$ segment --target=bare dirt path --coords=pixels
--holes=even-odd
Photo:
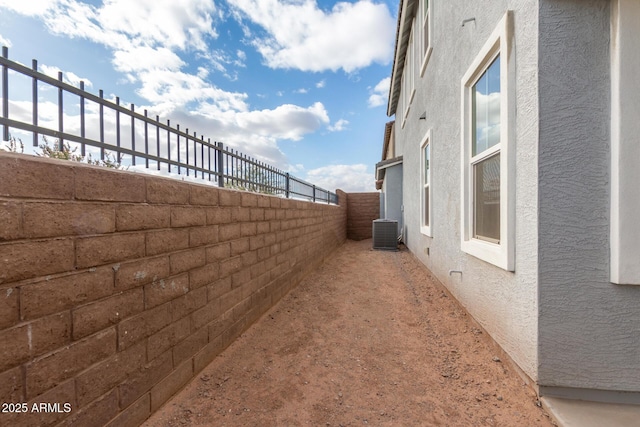
[[[347,241],[323,266],[309,276],[218,357],[183,390],[156,413],[145,426],[388,426],[549,426],[554,424],[537,404],[535,395],[509,365],[500,360],[499,352],[488,338],[409,251],[389,252],[371,250],[371,240],[359,242]]]

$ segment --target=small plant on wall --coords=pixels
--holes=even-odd
[[[15,137],[11,136],[10,135],[9,141],[6,142],[4,148],[0,147],[0,151],[5,151],[17,153],[23,153],[24,151],[24,145],[21,139],[16,139]]]
[[[67,142],[63,142],[62,147],[57,139],[50,141],[45,135],[42,138],[43,143],[38,146],[40,152],[34,153],[38,156],[63,160],[67,160],[115,169],[126,169],[121,160],[118,162],[113,154],[105,152],[104,159],[94,159],[91,154],[84,156],[77,153],[77,147],[73,147]],[[0,150],[17,153],[24,153],[24,144],[20,138],[10,136],[9,141]]]
[[[94,159],[90,153],[86,156],[76,154],[78,147],[72,147],[68,142],[64,142],[61,147],[58,140],[49,141],[46,136],[42,136],[43,144],[38,145],[42,153],[36,153],[39,156],[85,163],[92,165],[101,166],[114,169],[126,169],[126,167],[122,165],[122,161],[117,161],[115,157],[110,153],[105,153],[104,159]]]
[[[245,165],[239,169],[234,170],[232,178],[227,178],[225,185],[225,188],[247,191],[270,195],[275,194],[273,187],[273,183],[267,172],[263,170],[257,165]]]

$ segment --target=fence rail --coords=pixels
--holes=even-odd
[[[227,147],[221,142],[212,142],[210,138],[198,137],[196,132],[190,133],[188,128],[182,131],[179,125],[172,127],[169,119],[162,123],[159,116],[149,117],[147,111],[137,112],[133,103],[129,108],[120,104],[119,96],[115,98],[115,103],[104,98],[102,89],[98,95],[85,91],[83,80],[78,88],[63,81],[63,74],[59,71],[56,79],[38,71],[37,61],[33,59],[31,68],[8,59],[8,47],[3,47],[0,62],[2,69],[2,113],[0,123],[3,127],[3,140],[8,141],[11,128],[33,133],[33,146],[37,147],[40,135],[57,138],[61,151],[66,140],[79,144],[82,156],[86,156],[87,146],[98,149],[101,160],[113,152],[117,163],[121,162],[124,156],[130,156],[130,164],[171,174],[175,173],[213,182],[218,186],[320,202],[338,204],[338,198],[336,194],[295,177],[286,172]],[[9,96],[9,70],[31,79],[31,120],[11,118]],[[41,84],[57,89],[57,129],[39,125],[39,88]],[[65,129],[65,95],[78,97],[80,129]],[[108,119],[105,109],[115,116],[114,134],[107,138],[104,128]],[[97,113],[87,114],[86,109],[90,102],[97,107]],[[94,130],[98,130],[98,138],[87,138],[87,130]],[[123,130],[127,131],[127,123],[130,133],[123,138]],[[87,118],[93,121],[88,127]]]

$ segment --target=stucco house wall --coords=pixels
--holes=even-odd
[[[537,381],[537,217],[536,167],[537,159],[537,15],[536,3],[529,1],[508,1],[474,2],[458,1],[430,2],[433,29],[432,52],[423,77],[416,79],[416,93],[405,123],[401,124],[400,113],[396,114],[396,155],[403,155],[405,236],[406,245],[444,284],[477,321],[488,331],[530,378]],[[516,272],[509,272],[461,251],[461,171],[461,118],[461,79],[485,42],[507,10],[513,10],[515,35],[514,42],[516,94],[518,117],[515,134],[516,156]],[[431,145],[432,238],[420,232],[421,211],[421,188],[420,143],[428,130],[432,130]],[[463,26],[462,21],[475,18]],[[450,269],[463,272],[449,274]]]
[[[624,156],[639,152],[633,111],[640,111],[640,99],[625,94],[639,88],[640,7],[631,0],[507,0],[486,2],[452,1],[429,1],[432,18],[431,53],[423,76],[415,76],[415,94],[405,118],[401,103],[389,114],[395,115],[395,156],[403,156],[404,235],[407,246],[438,278],[538,387],[540,394],[640,404],[640,287],[613,283],[640,283],[633,257],[640,252],[640,242],[627,236],[635,234],[632,206],[640,205],[640,195],[629,190],[637,180],[637,170]],[[508,83],[514,113],[511,120],[509,154],[513,156],[512,192],[515,258],[513,268],[495,265],[462,250],[463,111],[462,80],[507,10],[512,12],[511,48],[500,52],[501,60],[508,60],[512,76]],[[421,143],[429,135],[431,210],[429,236],[421,231],[423,179]],[[626,28],[616,28],[618,6],[624,11]],[[419,6],[419,0],[402,0],[404,14],[408,5]],[[399,25],[399,39],[406,43],[402,29]],[[395,97],[392,83],[390,106]]]
[[[402,198],[403,174],[403,166],[401,162],[392,166],[386,168],[384,180],[382,187],[382,195],[385,195],[381,199],[383,203],[383,209],[381,213],[381,218],[385,219],[396,220],[398,223],[399,232],[402,228],[403,222],[403,202]]]
[[[540,65],[539,184],[539,330],[539,380],[545,393],[562,394],[571,393],[566,388],[592,389],[580,392],[587,397],[602,400],[620,399],[618,395],[602,391],[640,391],[640,287],[618,285],[610,283],[609,246],[610,200],[610,121],[610,1],[602,0],[545,1],[540,1],[539,24]],[[630,401],[640,402],[640,393],[624,397]]]

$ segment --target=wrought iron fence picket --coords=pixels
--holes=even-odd
[[[32,79],[32,123],[35,127],[38,125],[38,80],[35,76]],[[34,131],[33,136],[33,146],[36,147],[38,146],[38,133]],[[32,62],[32,67],[33,71],[37,71],[37,60],[33,59]],[[82,84],[85,82],[81,82]]]
[[[80,97],[80,110],[81,132],[81,138],[86,139],[85,122],[85,100],[82,94]],[[86,154],[86,144],[82,143],[81,146],[81,155],[84,157]],[[80,89],[84,92],[84,81],[80,81]]]

